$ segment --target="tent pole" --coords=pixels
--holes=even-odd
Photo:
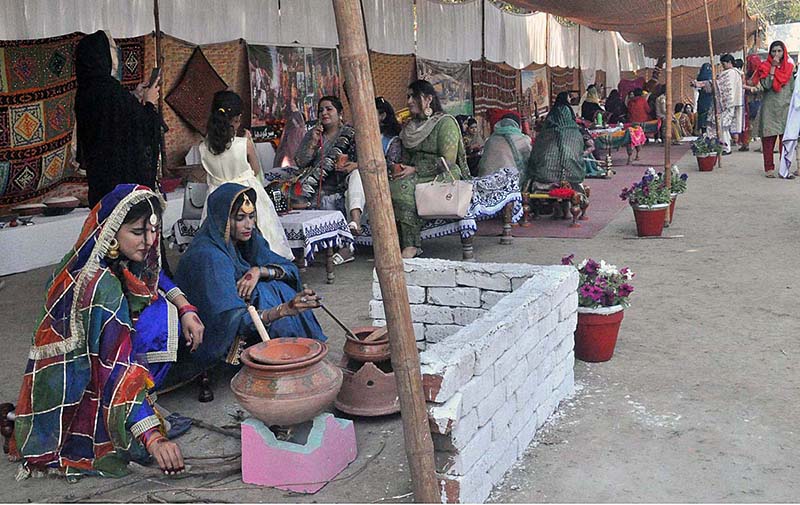
[[[370,212],[375,254],[375,266],[382,293],[388,328],[391,351],[391,361],[397,384],[406,453],[410,471],[415,501],[426,503],[441,503],[435,470],[432,441],[423,391],[419,357],[416,346],[404,273],[388,182],[387,169],[382,147],[371,72],[359,0],[332,0],[340,45],[340,61],[354,121],[360,172]]]
[[[161,74],[159,86],[161,87],[158,100],[158,112],[160,120],[160,148],[161,163],[157,173],[157,180],[160,181],[167,163],[166,148],[164,134],[164,130],[161,125],[165,125],[163,114],[164,94],[165,90],[164,85],[164,73],[163,64],[164,60],[162,50],[162,34],[160,27],[159,0],[153,0],[155,37],[156,66],[161,68]]]
[[[744,64],[747,58],[747,19],[746,0],[742,0],[742,15],[743,37],[743,54],[742,58]],[[743,69],[746,71],[746,64]]]
[[[672,0],[666,0],[666,61],[665,65],[666,81],[666,119],[664,139],[664,169],[665,185],[669,192],[671,185],[671,151],[670,153],[672,139],[673,101],[672,76]],[[670,208],[668,205],[665,217],[665,226],[669,227],[670,219]]]
[[[710,19],[708,7],[708,0],[704,0],[704,5],[707,29],[711,68],[712,72],[712,88],[715,92],[713,97],[714,111],[716,122],[716,127],[717,139],[721,140],[721,123],[720,112],[718,108],[716,92],[717,81],[716,68],[714,64],[714,54]],[[722,156],[718,156],[718,166],[721,167]]]

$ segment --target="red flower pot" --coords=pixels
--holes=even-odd
[[[624,315],[623,307],[618,305],[613,307],[605,307],[598,309],[579,308],[577,326],[575,332],[575,357],[585,362],[604,362],[610,360],[613,355],[621,322]]]
[[[697,162],[699,167],[699,171],[707,172],[712,171],[714,167],[717,162],[719,155],[715,154],[704,156],[696,156]]]
[[[651,207],[645,206],[632,206],[637,228],[637,235],[640,237],[655,236],[661,236],[664,224],[666,211],[669,204],[658,204]]]
[[[671,201],[669,209],[669,224],[671,225],[673,220],[678,193],[671,193]]]

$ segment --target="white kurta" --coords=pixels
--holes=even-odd
[[[273,204],[262,185],[255,176],[247,160],[247,139],[243,137],[235,137],[227,150],[220,154],[213,154],[207,147],[203,141],[199,147],[202,164],[207,175],[208,196],[221,185],[229,182],[251,187],[255,190],[257,198],[256,205],[256,212],[257,226],[268,243],[272,251],[292,261],[294,257],[289,245],[283,228]],[[202,215],[202,221],[206,219],[207,210],[205,205]]]
[[[800,133],[800,79],[795,78],[794,86],[788,113],[785,130],[783,134],[779,173],[780,176],[786,178],[791,172],[791,168],[794,162],[798,140]]]

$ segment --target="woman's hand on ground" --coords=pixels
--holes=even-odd
[[[320,307],[320,299],[312,289],[306,288],[295,296],[287,305],[288,309],[287,311],[288,315],[296,315],[309,309],[312,309]]]
[[[171,475],[182,473],[185,469],[184,461],[179,446],[175,443],[164,438],[153,442],[149,447],[148,450],[158,464],[160,469],[166,474]]]
[[[181,318],[181,322],[182,332],[187,346],[191,346],[191,352],[193,352],[202,344],[205,328],[196,312],[186,312]]]
[[[252,292],[260,279],[260,268],[256,266],[248,270],[237,282],[237,292],[240,297],[244,299],[250,298]]]

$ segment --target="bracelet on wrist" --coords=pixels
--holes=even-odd
[[[178,309],[179,318],[182,318],[185,314],[190,313],[197,313],[198,311],[197,307],[193,305],[187,303]]]
[[[159,429],[154,427],[146,431],[142,436],[142,442],[145,448],[148,452],[151,446],[162,441],[166,440],[166,438],[159,430]]]

